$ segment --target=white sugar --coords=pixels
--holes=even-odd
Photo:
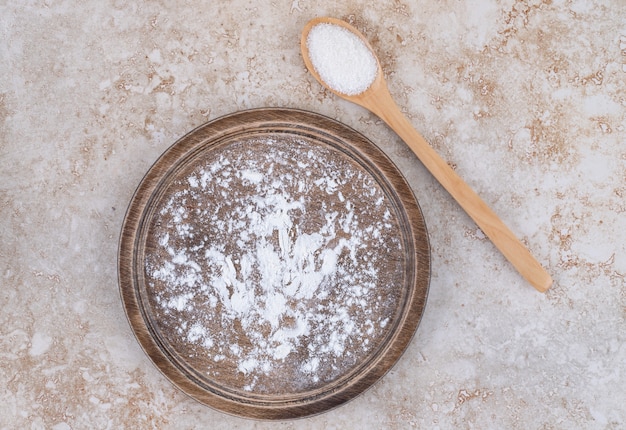
[[[323,81],[333,90],[348,95],[357,95],[368,89],[377,76],[378,68],[375,57],[363,41],[357,36],[348,30],[340,26],[326,23],[320,23],[311,28],[307,38],[307,46],[311,63]]]

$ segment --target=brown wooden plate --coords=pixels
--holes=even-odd
[[[426,229],[418,203],[403,176],[379,148],[353,129],[326,117],[301,110],[268,108],[239,112],[209,122],[181,138],[156,161],[139,184],[126,213],[119,248],[119,283],[126,314],[140,344],[162,373],[180,389],[202,403],[231,414],[259,419],[288,419],[320,413],[348,401],[368,388],[391,368],[405,350],[418,325],[425,306],[430,274],[430,256]]]

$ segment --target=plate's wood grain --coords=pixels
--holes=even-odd
[[[131,200],[122,229],[119,251],[119,281],[122,298],[129,321],[141,346],[165,376],[186,393],[205,404],[231,414],[260,419],[288,419],[320,413],[350,400],[368,388],[394,365],[406,348],[420,321],[426,301],[430,274],[429,245],[423,217],[411,189],[397,169],[384,153],[362,135],[342,124],[323,116],[294,109],[256,109],[226,116],[203,125],[180,139],[159,158],[144,177]],[[324,174],[313,170],[317,164],[297,158],[305,152],[330,161],[326,165],[335,170],[349,169],[371,182],[372,195],[359,196],[359,187],[346,188],[337,193],[334,181],[332,193],[318,190],[299,199],[311,205],[296,218],[301,223],[296,229],[303,231],[324,222],[327,212],[349,199],[351,213],[364,225],[381,225],[381,209],[385,209],[384,237],[372,236],[360,244],[359,252],[379,252],[388,242],[397,244],[388,254],[371,260],[377,262],[370,292],[359,306],[346,306],[343,311],[357,327],[349,332],[361,333],[360,337],[347,337],[340,351],[320,356],[300,382],[297,377],[305,362],[319,353],[319,339],[335,326],[321,327],[334,316],[328,313],[346,300],[344,292],[355,285],[335,284],[329,298],[310,297],[298,303],[293,296],[289,305],[305,311],[318,325],[307,326],[307,334],[300,337],[287,356],[265,355],[265,368],[237,365],[234,353],[216,354],[220,339],[239,343],[232,351],[248,348],[258,350],[253,344],[271,333],[269,328],[258,327],[243,329],[239,318],[231,325],[219,314],[227,309],[221,304],[203,305],[201,300],[190,306],[165,305],[175,299],[172,286],[155,275],[157,265],[175,251],[164,246],[163,238],[177,235],[169,212],[172,207],[184,207],[191,214],[199,214],[202,207],[218,205],[218,188],[209,184],[194,199],[178,198],[189,194],[184,184],[195,183],[198,175],[220,158],[258,159],[258,166],[283,177],[297,176],[299,170],[280,172],[263,164],[275,156],[287,159],[283,164],[286,169],[310,165],[307,175]],[[225,242],[217,228],[198,215],[189,225],[215,241]],[[210,332],[211,340],[200,345],[190,341],[199,337],[189,335],[187,330],[190,316]],[[211,268],[200,261],[193,263],[206,283]],[[240,184],[238,189],[229,191],[228,198],[245,193],[247,188]],[[359,268],[365,254],[359,253],[349,268]],[[344,278],[365,282],[356,273]],[[260,281],[251,276],[250,289]],[[375,210],[384,195],[385,206]],[[377,330],[365,330],[365,321]],[[225,243],[225,248],[237,249],[235,245]],[[314,312],[327,313],[316,319]],[[264,147],[267,138],[275,143]],[[195,249],[206,245],[193,242]],[[176,239],[184,242],[187,235]],[[384,324],[370,323],[384,320]]]

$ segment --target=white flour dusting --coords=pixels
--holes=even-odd
[[[161,204],[151,230],[155,237],[154,251],[146,253],[146,277],[154,296],[156,313],[171,332],[171,342],[189,351],[189,355],[207,358],[206,375],[213,377],[231,371],[242,390],[267,392],[273,389],[275,375],[289,375],[289,381],[282,381],[280,386],[295,389],[313,386],[340,376],[369,354],[387,331],[386,327],[398,307],[400,285],[386,285],[402,279],[401,247],[396,222],[383,192],[369,174],[337,151],[298,140],[285,142],[267,138],[259,138],[238,143],[219,151],[179,179],[171,193]]]

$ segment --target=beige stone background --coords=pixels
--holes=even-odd
[[[622,0],[348,1],[270,0],[140,0],[4,0],[0,8],[0,429],[317,429],[321,428],[432,429],[626,429],[626,3]],[[276,424],[230,417],[202,405],[182,394],[159,373],[135,340],[123,310],[117,286],[116,255],[121,222],[132,193],[151,163],[177,138],[206,121],[239,110],[266,106],[302,108],[333,117],[360,131],[385,150],[410,181],[423,210],[431,239],[433,271],[429,298],[423,320],[407,352],[388,375],[354,401],[319,416]],[[380,56],[393,94],[414,125],[523,240],[554,277],[554,288],[542,295],[526,284],[391,131],[371,114],[324,91],[305,70],[299,51],[299,32],[308,20],[323,14],[352,20],[368,37]]]

